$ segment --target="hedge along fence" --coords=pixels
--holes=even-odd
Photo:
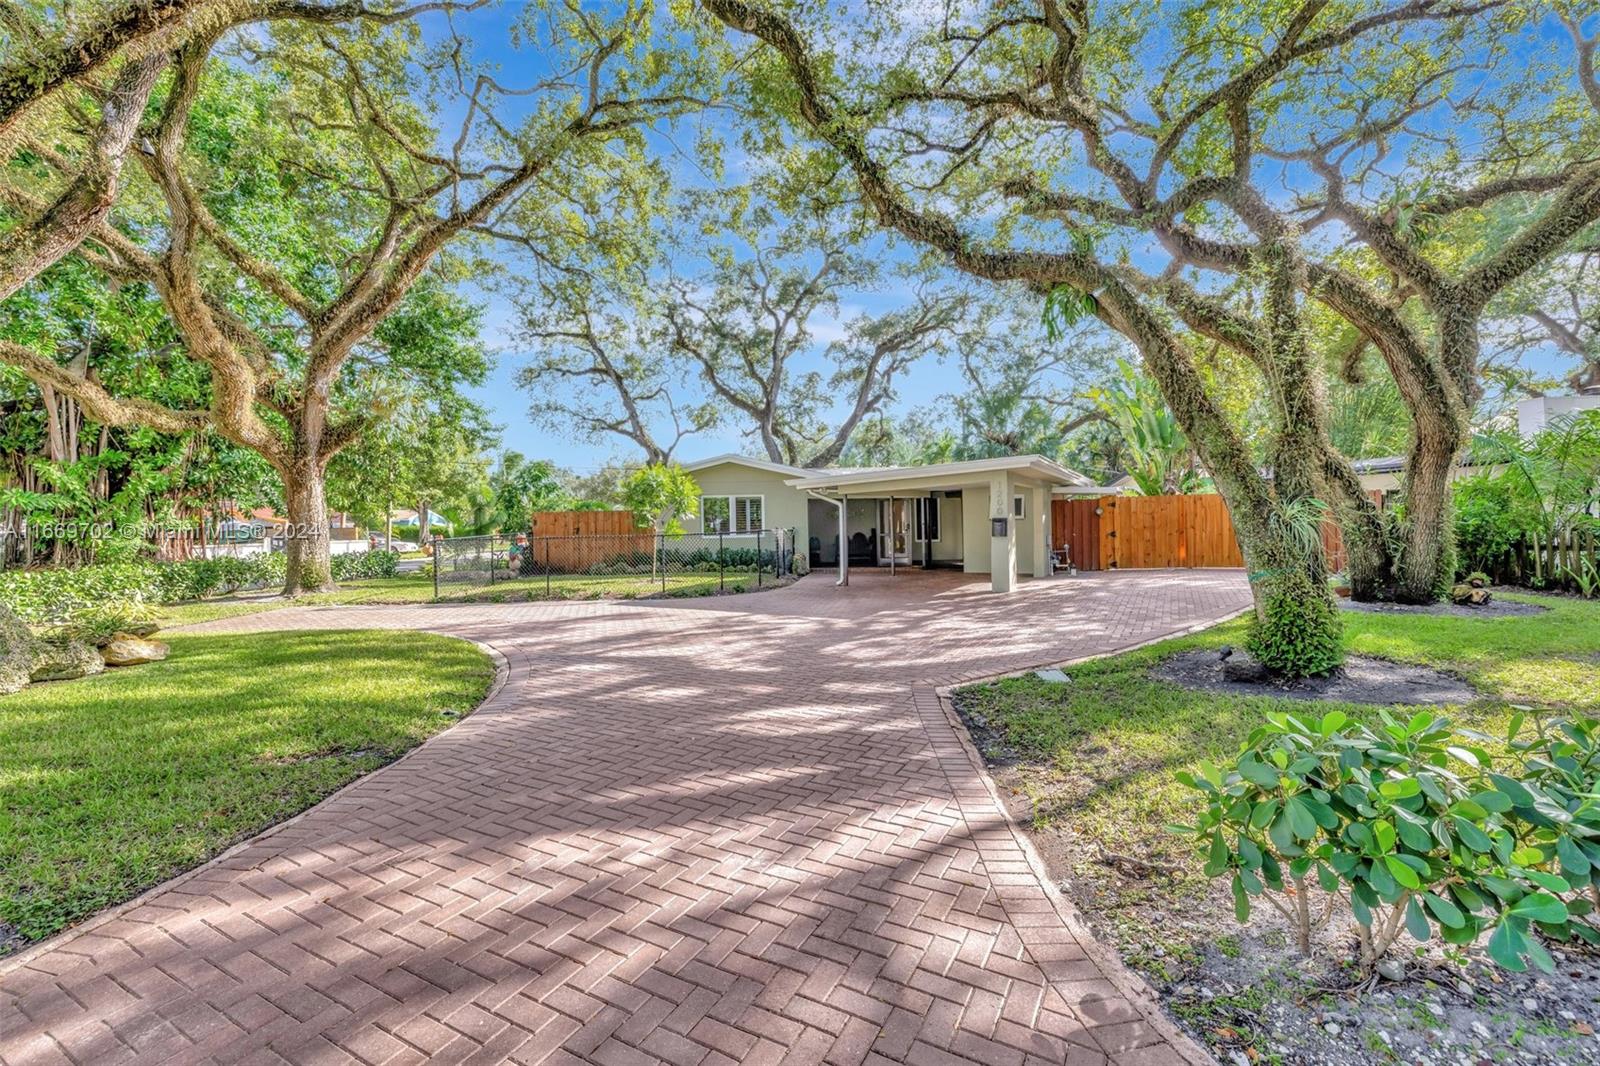
[[[164,604],[274,585],[284,580],[286,558],[282,553],[270,553],[246,558],[225,557],[169,563],[106,564],[77,568],[54,568],[0,573],[0,601],[31,625],[63,624],[83,609],[113,603],[138,602]],[[374,551],[333,556],[333,575],[336,580],[392,576],[397,572],[398,552]]]

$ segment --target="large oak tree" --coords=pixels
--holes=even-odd
[[[1358,167],[1362,151],[1397,131],[1481,63],[1500,63],[1519,14],[1494,3],[1294,4],[1235,14],[1200,4],[1162,20],[1135,19],[1132,9],[1041,0],[992,6],[949,5],[936,25],[900,25],[885,17],[854,28],[741,0],[702,0],[705,10],[771,49],[755,53],[754,102],[820,147],[801,179],[832,183],[847,173],[876,221],[942,253],[963,270],[995,281],[1020,280],[1052,295],[1066,321],[1092,314],[1133,340],[1232,510],[1265,618],[1275,588],[1322,600],[1320,551],[1302,549],[1306,500],[1327,499],[1342,511],[1367,595],[1389,588],[1406,598],[1431,598],[1447,561],[1448,535],[1440,523],[1437,442],[1459,442],[1471,362],[1437,353],[1461,352],[1486,295],[1588,225],[1594,206],[1587,164],[1553,167],[1509,181],[1509,190],[1551,195],[1496,267],[1483,264],[1449,320],[1423,338],[1395,326],[1405,291],[1382,291],[1315,237],[1329,216],[1347,211],[1324,157]],[[1306,298],[1325,300],[1359,326],[1382,352],[1419,418],[1437,417],[1442,432],[1417,431],[1405,568],[1395,568],[1383,522],[1329,438],[1323,361],[1307,334]],[[1183,328],[1231,346],[1257,364],[1272,414],[1265,476],[1199,371]],[[1505,183],[1448,192],[1429,212],[1500,192]],[[1321,184],[1320,203],[1300,194]]]
[[[471,50],[457,37],[445,49],[424,48],[411,24],[341,28],[281,26],[264,49],[240,42],[250,73],[212,56],[217,34],[196,34],[176,52],[171,83],[138,153],[148,203],[131,194],[79,253],[113,277],[150,284],[158,292],[190,355],[210,369],[210,403],[203,409],[175,409],[113,394],[39,353],[10,344],[0,354],[38,380],[73,395],[94,418],[109,424],[140,423],[171,432],[206,424],[265,457],[281,477],[291,528],[286,591],[293,593],[330,584],[324,477],[329,461],[364,432],[373,415],[349,400],[365,366],[388,358],[381,328],[455,240],[536,205],[545,187],[578,180],[587,168],[604,165],[609,145],[639,141],[640,127],[697,108],[698,69],[687,50],[661,50],[652,6],[629,3],[598,9],[529,5],[520,24],[539,74],[512,86],[471,65]],[[232,116],[245,128],[205,122],[209,94],[249,96]],[[446,132],[436,118],[445,102],[460,104],[460,124]]]

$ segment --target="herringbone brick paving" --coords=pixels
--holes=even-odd
[[[505,656],[509,680],[479,711],[402,759],[229,855],[7,964],[0,973],[0,1062],[17,1066],[52,1063],[675,1063],[1153,1064],[1184,1061],[1198,1054],[1131,995],[1129,977],[1056,906],[942,706],[936,686],[1121,648],[1237,611],[1250,597],[1236,570],[1099,574],[1026,584],[1007,597],[959,574],[857,574],[846,590],[819,575],[777,592],[695,601],[288,609],[206,625],[207,630],[361,627],[423,628],[474,638]]]

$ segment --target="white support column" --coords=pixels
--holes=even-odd
[[[847,586],[849,579],[848,543],[847,522],[847,497],[841,495],[837,500],[838,512],[838,546],[837,553],[838,577],[836,585],[841,586]]]
[[[1048,487],[1033,487],[1029,492],[1027,521],[1031,524],[1032,542],[1031,573],[1036,578],[1049,576],[1051,499]]]
[[[997,536],[990,530],[992,590],[996,592],[1011,592],[1017,584],[1016,520],[1012,516],[1013,485],[1010,472],[999,472],[990,477],[990,516],[992,520],[1003,520],[1005,533]]]

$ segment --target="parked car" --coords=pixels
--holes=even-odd
[[[390,549],[401,553],[418,551],[418,544],[398,538],[393,538],[388,545]],[[385,542],[382,533],[371,533],[369,537],[369,545],[373,550],[385,548]]]

